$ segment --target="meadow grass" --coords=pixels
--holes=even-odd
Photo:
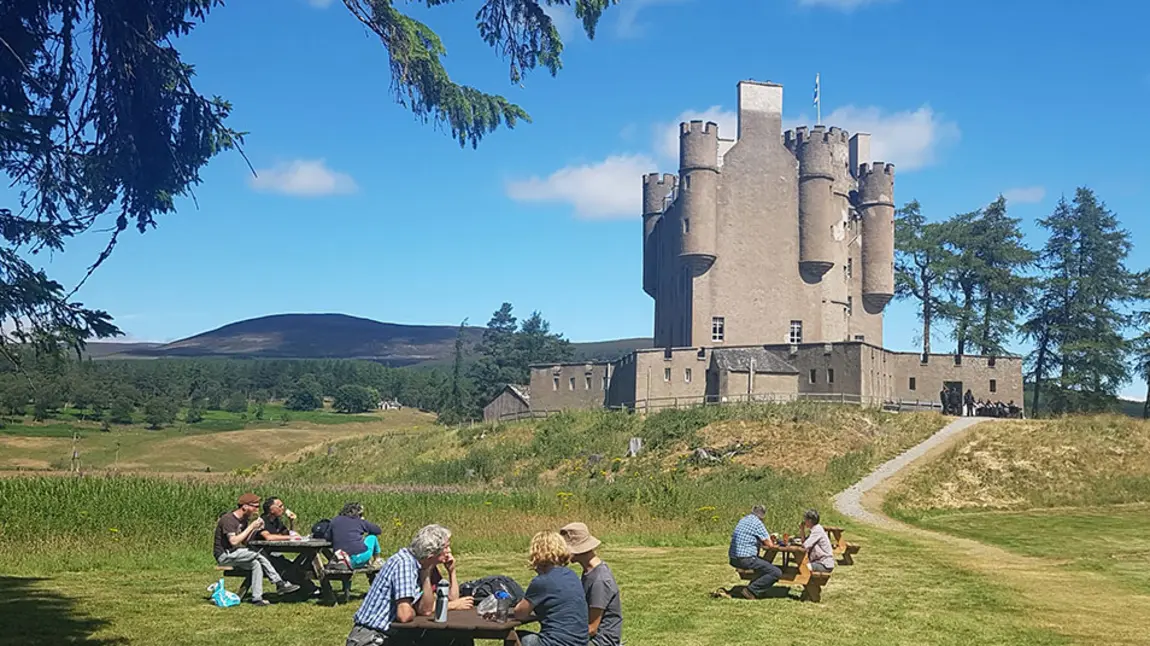
[[[116,470],[166,472],[228,472],[251,467],[271,459],[290,455],[299,450],[335,439],[425,429],[433,425],[433,416],[410,409],[361,415],[339,416],[333,413],[315,413],[314,419],[324,419],[324,415],[340,417],[354,423],[315,423],[305,420],[283,423],[269,421],[251,424],[241,430],[229,430],[234,422],[224,414],[217,418],[212,411],[204,421],[194,425],[177,425],[153,431],[142,426],[113,426],[106,433],[93,425],[77,432],[82,469],[88,470]],[[73,429],[66,432],[0,434],[0,469],[51,470],[68,470],[73,448]]]
[[[607,517],[579,496],[551,496],[541,492],[424,494],[292,489],[281,492],[301,517],[309,521],[352,497],[365,500],[369,516],[384,525],[383,545],[389,552],[405,544],[419,524],[436,519],[454,529],[453,545],[464,580],[495,573],[511,575],[526,587],[531,577],[524,561],[529,536],[536,530],[584,519],[605,543],[602,553],[621,584],[627,644],[649,646],[671,643],[737,646],[768,642],[805,643],[868,645],[997,643],[1051,645],[1071,642],[1031,623],[1009,593],[992,580],[966,571],[935,551],[899,536],[851,526],[850,533],[867,547],[854,567],[839,567],[817,606],[781,598],[756,601],[710,598],[711,590],[740,582],[726,562],[727,532],[740,511],[723,512],[719,523],[683,508],[676,518],[659,518],[635,504],[628,519]],[[0,580],[0,634],[23,644],[213,644],[243,638],[257,625],[261,639],[281,643],[340,644],[346,636],[366,583],[358,580],[351,604],[331,608],[309,603],[286,603],[258,609],[248,605],[222,611],[208,602],[205,586],[215,579],[210,554],[211,518],[230,507],[239,485],[116,478],[0,479],[0,548],[6,555],[6,573]]]
[[[1056,561],[1058,567],[1100,573],[1117,583],[1144,594],[1150,594],[1150,504],[1033,510],[1020,512],[936,512],[917,516],[914,521],[919,526],[1001,547],[1023,555],[1039,557]]]

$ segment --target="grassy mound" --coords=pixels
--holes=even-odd
[[[1114,415],[1076,416],[1050,421],[1014,421],[979,425],[966,439],[939,458],[910,474],[885,498],[886,511],[909,521],[933,512],[964,510],[1017,510],[1071,506],[1087,506],[1150,501],[1150,422]]]

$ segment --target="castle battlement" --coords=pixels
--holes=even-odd
[[[859,167],[859,176],[861,177],[881,172],[887,175],[893,175],[895,167],[894,164],[879,162],[874,162],[872,163],[861,163]]]
[[[719,127],[717,123],[713,122],[704,122],[701,120],[692,120],[691,122],[680,122],[680,136],[692,134],[704,134],[717,136]]]
[[[805,126],[800,126],[792,130],[785,130],[783,140],[784,146],[794,154],[800,146],[814,143],[823,143],[848,145],[850,137],[849,133],[841,128],[832,126],[828,129],[820,125],[809,129]]]
[[[676,174],[666,173],[662,174],[658,173],[650,173],[643,176],[643,185],[669,185],[673,187],[677,182],[678,178]]]

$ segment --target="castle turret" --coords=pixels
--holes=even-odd
[[[691,269],[693,275],[697,276],[706,272],[716,259],[716,227],[717,197],[719,178],[718,155],[718,125],[712,122],[693,121],[680,124],[680,167],[678,193],[682,231],[682,247],[679,255]]]
[[[666,201],[674,191],[678,178],[672,174],[665,174],[661,176],[656,172],[643,176],[643,289],[650,297],[655,298],[658,274],[658,241],[655,234],[656,225],[660,222]]]
[[[873,313],[882,311],[894,295],[894,203],[893,199],[894,165],[876,162],[872,164],[861,164],[859,168],[859,210],[862,220],[862,294],[865,306]]]
[[[809,132],[803,127],[785,133],[784,143],[799,161],[799,263],[801,273],[808,282],[818,282],[835,264],[836,242],[833,231],[836,223],[842,219],[840,199],[835,193],[836,160],[845,160],[848,150],[846,133],[837,127],[827,130],[822,126],[816,126]]]

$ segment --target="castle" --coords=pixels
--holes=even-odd
[[[976,398],[1022,404],[1021,358],[1011,356],[933,355],[893,352],[883,348],[883,311],[894,295],[894,166],[870,160],[870,135],[819,126],[782,131],[782,85],[747,81],[738,83],[738,133],[726,139],[716,123],[697,121],[680,124],[679,174],[648,174],[642,178],[643,261],[642,288],[654,301],[654,348],[635,351],[614,361],[532,366],[530,384],[507,389],[485,409],[485,418],[504,418],[523,410],[542,411],[596,407],[657,408],[707,402],[816,398],[882,405],[938,405],[940,389],[971,390]]]

